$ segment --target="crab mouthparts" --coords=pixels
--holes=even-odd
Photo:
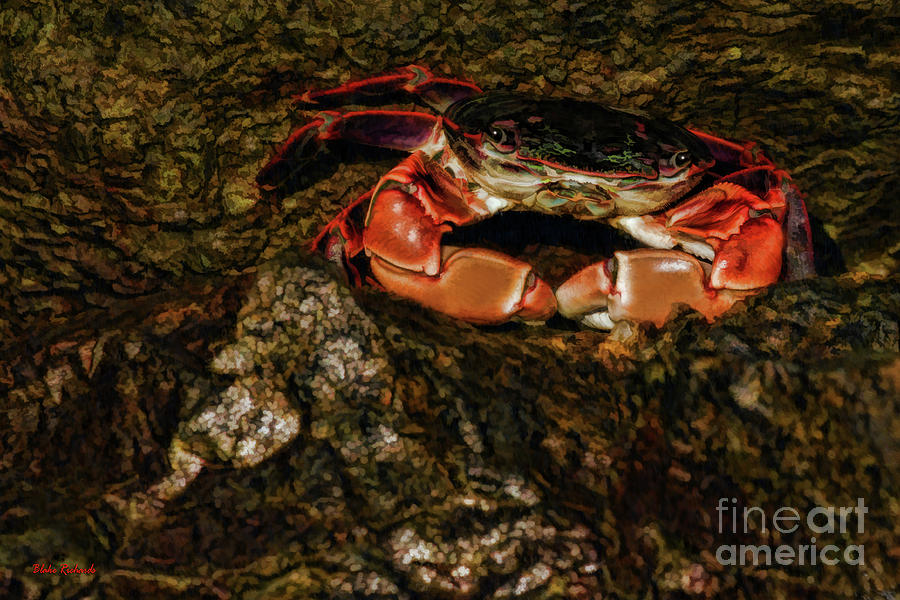
[[[601,186],[594,184],[576,184],[561,181],[551,183],[543,187],[523,202],[526,206],[538,208],[548,212],[561,213],[569,213],[579,215],[583,218],[603,218],[611,215],[616,207],[609,192]]]

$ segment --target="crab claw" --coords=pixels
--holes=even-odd
[[[717,184],[666,212],[666,224],[667,228],[703,238],[716,238],[724,240],[738,233],[745,222],[765,212],[771,212],[783,207],[775,206],[739,185],[725,182]]]
[[[556,299],[549,285],[536,276],[531,265],[505,254],[484,248],[465,248],[442,246],[441,238],[452,226],[470,223],[480,217],[467,202],[456,181],[426,160],[421,153],[415,153],[389,172],[374,188],[362,240],[374,279],[387,290],[453,317],[479,324],[497,324],[516,319],[530,322],[546,320],[556,312]]]
[[[588,266],[578,272],[561,285],[556,291],[556,295],[559,313],[567,318],[578,319],[588,315],[606,313],[608,302],[608,296],[613,292],[615,276],[609,269],[615,268],[615,259],[609,259]]]
[[[372,271],[379,283],[388,290],[450,316],[478,324],[499,324],[514,318],[529,322],[546,320],[556,312],[556,301],[552,289],[542,280],[534,275],[531,266],[501,253],[479,248],[461,248],[444,247],[442,251],[441,271],[433,277],[398,267],[376,255],[371,260]]]
[[[665,219],[665,231],[674,235],[674,242],[686,250],[701,249],[703,257],[711,260],[711,264],[701,261],[687,253],[670,249],[643,249],[616,253],[613,259],[592,265],[575,274],[556,291],[560,313],[568,317],[581,319],[588,326],[610,329],[619,320],[651,322],[659,326],[666,322],[677,305],[685,304],[712,320],[728,309],[738,300],[776,282],[781,274],[785,236],[779,219],[784,217],[786,206],[785,196],[778,187],[769,188],[764,198],[733,182],[721,182],[659,216],[631,222],[632,232],[646,236]]]
[[[733,289],[747,290],[765,287],[777,281],[781,272],[784,235],[779,220],[783,217],[786,206],[784,195],[777,189],[770,190],[763,198],[734,183],[724,182],[712,187],[665,213],[667,229],[705,239],[715,250],[709,284],[714,289]]]
[[[610,330],[617,321],[652,322],[659,328],[667,321],[678,305],[684,304],[703,314],[710,321],[725,312],[737,301],[747,296],[748,292],[729,289],[716,290],[707,286],[706,270],[699,260],[681,251],[650,249],[615,252],[614,258],[591,265],[581,270],[560,286],[556,292],[559,313],[564,316],[577,319],[592,327]]]
[[[750,290],[766,287],[776,282],[781,272],[784,237],[781,225],[771,218],[762,217],[746,221],[737,232],[720,246],[713,262],[709,284],[713,289]]]

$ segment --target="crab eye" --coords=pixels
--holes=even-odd
[[[687,165],[691,162],[691,156],[689,152],[683,151],[685,152],[677,152],[672,159],[672,163],[675,167],[680,168]]]
[[[488,137],[496,148],[502,152],[506,153],[511,152],[515,149],[515,134],[507,129],[494,125],[489,128],[486,133]]]

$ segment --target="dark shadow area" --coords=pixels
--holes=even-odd
[[[817,217],[809,214],[809,221],[812,237],[815,271],[818,276],[835,276],[847,271],[843,255],[838,245],[827,233],[824,228],[824,223]]]
[[[483,245],[500,248],[514,254],[522,253],[529,246],[536,244],[564,247],[583,254],[594,255],[600,258],[611,255],[615,250],[626,250],[641,247],[637,242],[625,234],[601,222],[580,220],[567,215],[549,215],[540,213],[512,211],[498,214],[482,222],[466,227],[457,227],[443,237],[443,244],[448,245],[466,246]]]

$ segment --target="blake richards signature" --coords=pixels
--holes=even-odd
[[[32,564],[33,569],[31,573],[38,574],[58,574],[65,575],[88,574],[95,574],[96,570],[93,563],[88,567],[79,567],[78,563],[71,565],[64,563],[56,569],[51,563],[47,564],[39,563]]]

